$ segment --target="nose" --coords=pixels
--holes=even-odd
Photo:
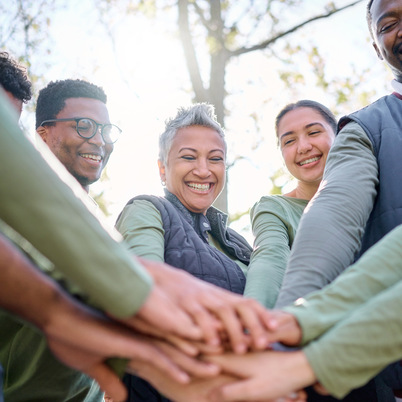
[[[195,168],[193,169],[193,173],[199,177],[202,178],[206,178],[210,176],[211,172],[210,172],[208,160],[203,158],[201,158],[197,160]]]
[[[105,144],[106,144],[104,140],[101,132],[102,128],[99,126],[96,131],[95,135],[91,138],[87,140],[89,141],[87,142],[92,143],[100,147],[105,146]]]
[[[303,138],[299,138],[297,151],[302,154],[308,152],[312,149],[312,145],[310,139],[307,137],[301,137]]]

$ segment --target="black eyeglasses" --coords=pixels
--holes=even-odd
[[[39,125],[42,126],[53,123],[67,121],[76,121],[76,130],[79,136],[83,138],[88,139],[94,137],[100,126],[101,130],[101,134],[104,141],[109,144],[114,143],[118,140],[122,131],[120,128],[115,125],[111,124],[102,124],[98,123],[92,119],[88,118],[64,118],[60,119],[56,119],[46,120]]]

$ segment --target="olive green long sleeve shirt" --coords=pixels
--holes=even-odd
[[[142,306],[150,291],[152,284],[151,278],[142,267],[121,244],[112,238],[99,221],[89,210],[90,206],[84,205],[86,194],[51,152],[46,150],[46,161],[16,125],[14,112],[6,101],[4,95],[0,92],[0,195],[0,218],[20,234],[54,264],[55,268],[66,278],[81,288],[88,296],[90,303],[118,317],[127,317],[133,314]]]
[[[297,301],[295,305],[284,309],[295,315],[303,331],[303,344],[309,343],[303,349],[311,366],[318,379],[331,394],[338,398],[343,397],[353,389],[363,385],[389,364],[402,358],[402,318],[399,307],[402,303],[402,225],[394,229],[326,288]]]
[[[255,237],[254,247],[247,273],[246,287],[244,293],[245,296],[255,299],[268,308],[273,308],[277,299],[282,283],[286,268],[291,248],[294,240],[301,216],[308,202],[307,200],[298,199],[280,195],[262,197],[259,202],[255,204],[251,210],[250,215],[253,233]]]

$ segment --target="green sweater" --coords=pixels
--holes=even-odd
[[[297,301],[296,305],[284,309],[295,315],[303,331],[303,344],[309,343],[303,349],[311,366],[318,379],[327,390],[337,398],[341,398],[353,389],[363,385],[389,364],[402,358],[402,318],[399,307],[402,303],[402,224],[392,231],[360,258],[358,262],[350,267],[326,288]]]
[[[68,281],[70,286],[86,297],[89,303],[122,318],[133,315],[142,305],[149,293],[152,282],[150,277],[123,246],[114,240],[90,210],[93,206],[86,202],[87,195],[48,149],[43,150],[46,161],[19,129],[15,121],[15,115],[0,90],[0,168],[0,192],[2,196],[0,211],[1,231],[22,247],[38,266],[54,278]],[[11,402],[22,401],[101,401],[103,398],[98,386],[88,377],[61,364],[51,355],[44,338],[37,330],[6,313],[0,313],[0,361],[4,368],[4,383],[6,400]],[[117,232],[112,236],[118,239]]]
[[[247,274],[246,286],[244,295],[255,299],[268,308],[273,308],[280,290],[290,252],[301,216],[308,202],[307,200],[298,199],[280,195],[262,197],[260,201],[253,206],[250,214],[253,233],[255,237],[254,248]]]
[[[2,198],[0,205],[0,218],[19,233],[52,262],[55,270],[82,289],[92,304],[112,314],[123,318],[133,315],[142,305],[149,293],[152,281],[140,264],[134,260],[128,251],[112,238],[92,212],[93,206],[86,201],[87,195],[75,180],[48,149],[43,149],[46,161],[19,129],[13,118],[13,112],[0,93],[0,165],[1,169],[0,182],[0,191]]]

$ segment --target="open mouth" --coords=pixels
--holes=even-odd
[[[194,190],[201,192],[207,192],[212,188],[213,184],[211,183],[186,183],[187,186]]]
[[[102,159],[103,158],[99,155],[93,154],[80,154],[80,156],[86,159],[100,163]]]
[[[310,158],[296,164],[300,165],[298,166],[303,166],[307,164],[315,162],[321,159],[321,156],[317,156],[317,157]]]

